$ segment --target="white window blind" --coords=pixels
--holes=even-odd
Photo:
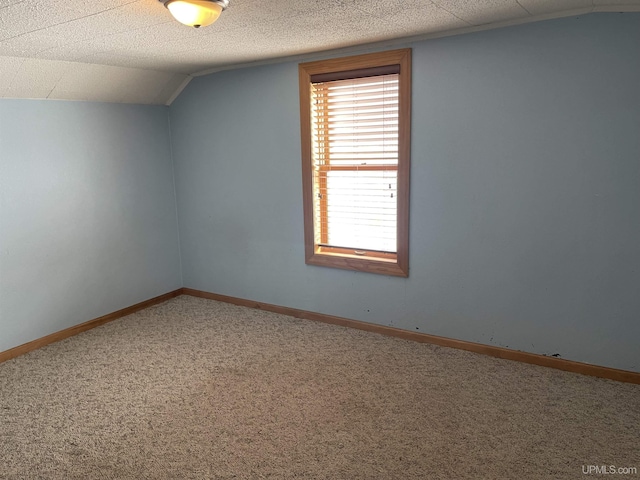
[[[361,78],[311,83],[312,143],[315,244],[323,246],[396,253],[397,249],[397,199],[399,74],[386,74]]]

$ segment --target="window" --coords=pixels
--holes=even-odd
[[[307,264],[356,270],[398,276],[408,276],[408,233],[409,209],[411,58],[411,49],[405,49],[350,57],[299,64],[303,175],[305,251]]]

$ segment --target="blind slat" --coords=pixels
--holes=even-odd
[[[390,252],[396,252],[397,206],[397,192],[399,89],[398,74],[390,74],[345,80],[327,79],[312,85],[312,152],[314,163],[314,210],[317,242],[329,246]]]

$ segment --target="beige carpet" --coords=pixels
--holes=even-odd
[[[482,356],[190,297],[183,296],[0,365],[0,479],[280,479],[297,478],[320,479],[584,479],[583,465],[640,466],[640,387]]]

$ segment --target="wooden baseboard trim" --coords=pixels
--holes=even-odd
[[[294,317],[353,328],[414,341],[459,349],[505,359],[557,369],[580,374],[635,384],[640,384],[640,373],[595,365],[504,348],[411,331],[328,315],[287,307],[275,305],[187,288],[182,288],[182,294],[220,301],[233,304],[278,313]]]
[[[133,313],[178,296],[183,293],[183,289],[181,288],[171,292],[152,298],[128,307],[54,333],[2,352],[0,352],[0,363],[19,356],[47,345],[70,337]]]

